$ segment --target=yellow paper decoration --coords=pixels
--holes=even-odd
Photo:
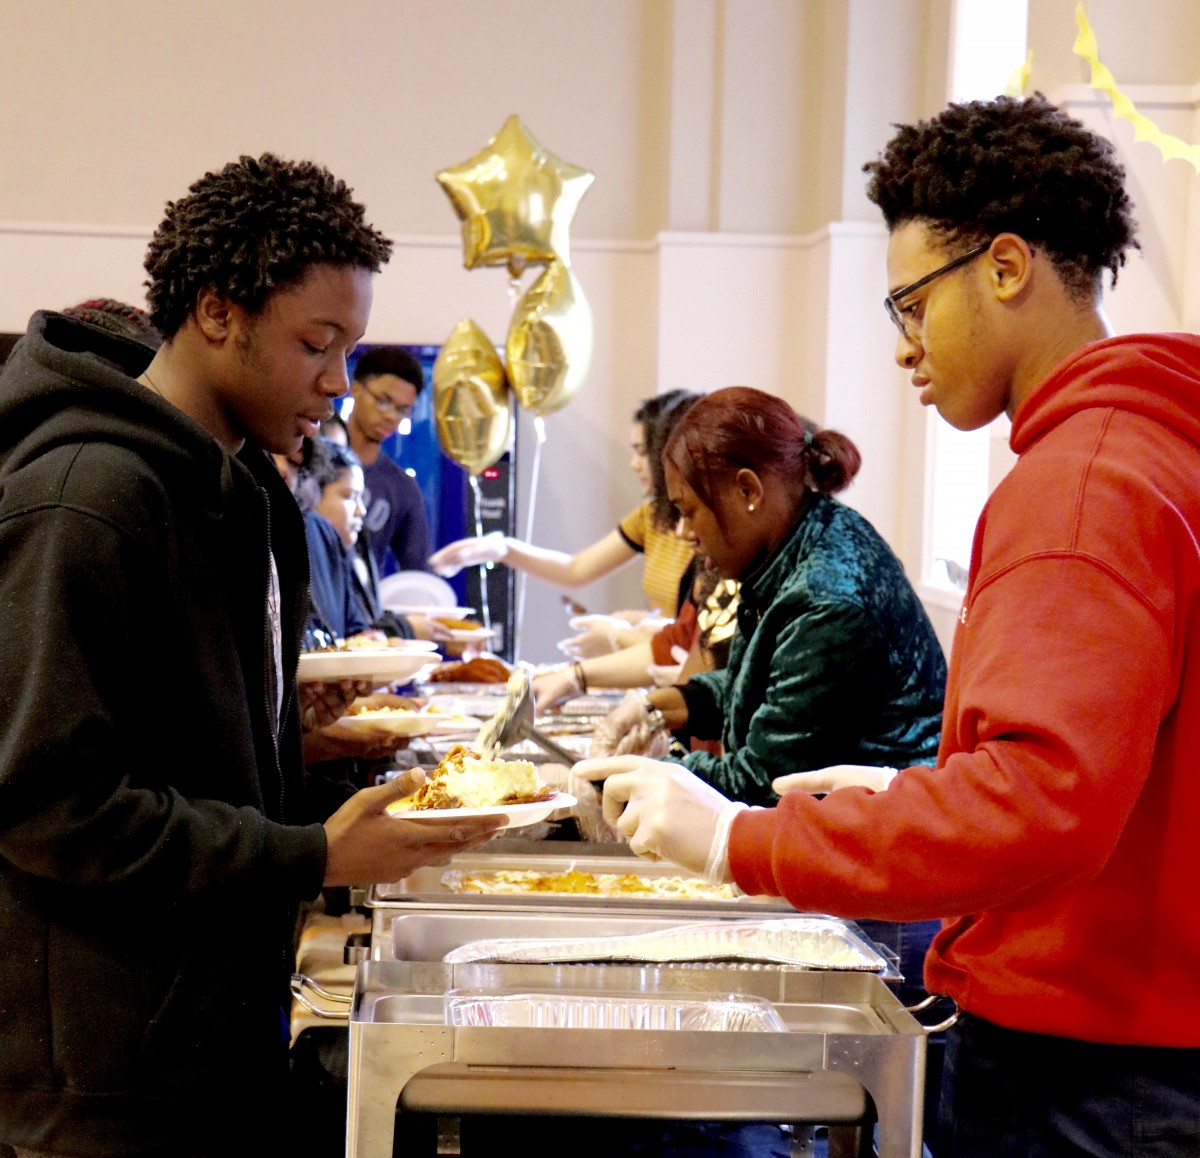
[[[1111,72],[1099,59],[1096,39],[1081,2],[1076,5],[1075,17],[1079,32],[1072,50],[1089,63],[1091,71],[1089,85],[1108,94],[1115,115],[1126,120],[1134,127],[1135,141],[1148,141],[1159,149],[1165,160],[1182,159],[1191,164],[1196,171],[1200,173],[1200,146],[1193,145],[1164,132],[1149,118],[1138,112],[1132,100],[1119,89]]]
[[[1005,86],[1004,95],[1012,97],[1022,97],[1027,95],[1033,58],[1033,52],[1030,48],[1022,65],[1015,69]]]

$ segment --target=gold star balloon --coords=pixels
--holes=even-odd
[[[462,223],[464,265],[469,269],[482,265],[506,265],[514,278],[519,278],[527,266],[558,261],[569,265],[569,231],[580,201],[594,179],[592,171],[567,163],[542,147],[516,115],[510,116],[485,148],[465,162],[436,174]]]
[[[510,416],[509,393],[504,367],[493,345],[479,326],[470,319],[462,319],[454,329],[439,353],[432,372],[435,425],[439,441],[446,454],[474,476],[497,461],[507,449],[510,437]]]
[[[539,416],[561,409],[578,393],[589,369],[593,346],[593,321],[590,307],[579,283],[570,268],[559,262],[552,262],[515,306],[506,342],[507,371],[512,390],[521,406]]]

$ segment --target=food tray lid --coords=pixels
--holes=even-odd
[[[806,969],[887,972],[890,965],[868,942],[836,918],[800,917],[753,920],[695,922],[652,932],[590,938],[562,939],[507,938],[467,942],[443,956],[444,963],[513,963],[560,964],[588,962],[611,963],[641,963],[745,961],[786,965]]]
[[[770,1000],[747,995],[654,996],[632,993],[510,993],[480,990],[450,989],[444,998],[446,1024],[467,1027],[511,1027],[618,1030],[622,1029],[745,1032],[787,1032],[787,1026]]]

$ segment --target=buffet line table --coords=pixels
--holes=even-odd
[[[920,1158],[926,1032],[887,987],[898,975],[894,957],[862,936],[853,923],[796,914],[784,901],[689,885],[673,866],[637,860],[624,845],[582,841],[590,818],[569,811],[504,835],[482,850],[355,897],[370,927],[349,937],[348,960],[356,961],[352,986],[317,989],[300,977],[293,984],[298,1001],[320,1016],[345,1018],[349,1032],[347,1150],[350,1158],[391,1158],[399,1122],[435,1119],[438,1152],[457,1152],[457,1124],[468,1114],[544,1115],[563,1119],[568,1133],[588,1117],[825,1124],[830,1128],[830,1154],[876,1153],[885,1158]],[[556,741],[585,755],[590,726],[620,695],[575,701],[540,726],[554,731]],[[440,687],[433,695],[448,712],[487,718],[504,695],[499,687]],[[412,741],[401,762],[429,764],[470,735],[436,735]],[[608,892],[557,893],[562,881],[604,884]],[[489,879],[520,882],[514,891],[471,891]]]

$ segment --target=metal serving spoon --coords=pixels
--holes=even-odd
[[[509,677],[504,701],[495,714],[481,726],[477,742],[482,753],[496,753],[506,750],[522,740],[529,740],[569,768],[578,762],[580,756],[556,743],[533,726],[534,706],[529,675],[523,670],[517,670]]]

